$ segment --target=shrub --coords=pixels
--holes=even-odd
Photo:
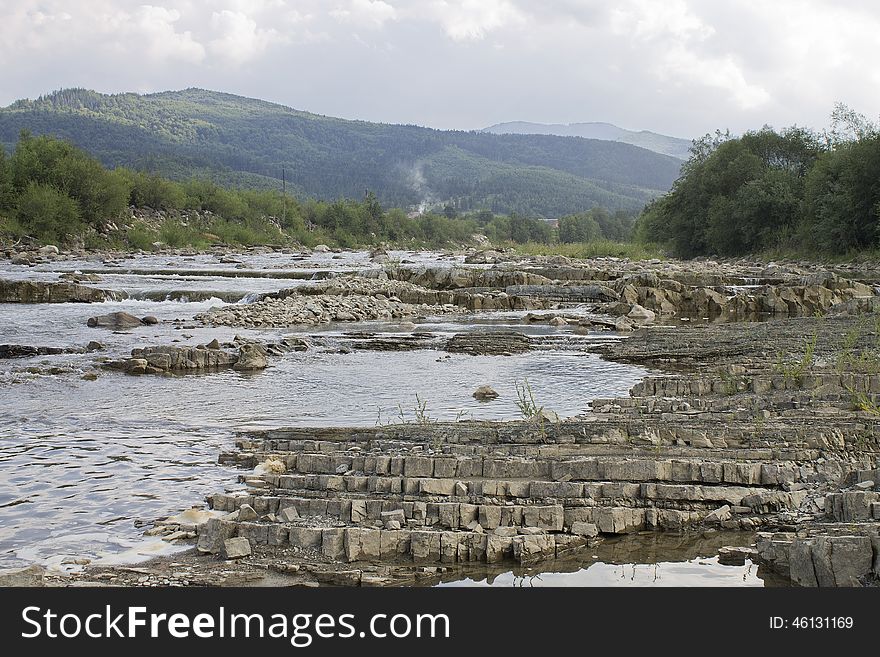
[[[67,242],[76,234],[81,232],[84,227],[79,207],[76,201],[64,193],[47,184],[32,182],[28,183],[18,200],[16,214],[17,221],[28,233],[42,240],[61,243]]]

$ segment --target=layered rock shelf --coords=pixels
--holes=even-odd
[[[877,578],[880,519],[880,472],[876,468],[880,446],[869,411],[854,407],[851,390],[865,390],[866,400],[880,399],[880,373],[840,371],[820,364],[801,376],[780,372],[762,356],[791,329],[789,320],[763,323],[760,334],[729,349],[710,326],[648,328],[645,336],[600,346],[606,357],[653,363],[671,361],[664,342],[670,334],[690,345],[688,371],[649,377],[633,388],[630,398],[595,400],[591,414],[561,422],[467,422],[394,425],[365,428],[284,429],[243,434],[236,451],[222,455],[221,461],[257,471],[243,476],[247,491],[211,495],[208,502],[218,515],[199,530],[199,550],[222,556],[226,539],[245,536],[256,552],[291,549],[300,568],[325,573],[344,569],[351,584],[353,565],[365,584],[378,563],[402,572],[420,565],[515,562],[529,565],[575,554],[607,536],[650,530],[665,532],[704,531],[708,528],[759,533],[754,558],[802,585],[861,585]],[[794,328],[818,333],[816,353],[831,355],[836,348],[831,338],[854,328],[855,318],[800,319]],[[700,348],[703,333],[716,344],[711,353]],[[731,325],[722,324],[716,333],[732,333]]]
[[[198,318],[212,325],[252,327],[280,327],[321,324],[336,321],[390,320],[461,312],[535,310],[556,307],[562,304],[586,304],[594,315],[619,318],[607,326],[623,333],[664,318],[720,318],[731,321],[771,316],[812,316],[818,313],[857,314],[880,308],[874,287],[829,272],[807,275],[777,272],[775,277],[753,279],[708,272],[698,273],[676,270],[659,273],[652,271],[634,273],[626,268],[602,270],[587,266],[522,264],[514,270],[508,262],[485,269],[461,267],[387,267],[331,277],[267,295],[258,303],[214,309]]]
[[[121,292],[103,289],[66,281],[50,282],[19,280],[0,280],[0,303],[98,303],[106,301],[118,301],[124,299],[127,295]]]

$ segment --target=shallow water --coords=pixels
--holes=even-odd
[[[131,559],[169,549],[158,540],[145,541],[134,521],[149,521],[198,504],[211,492],[236,487],[237,472],[217,465],[219,451],[232,448],[235,430],[283,426],[369,425],[416,420],[417,395],[430,419],[517,419],[516,382],[528,379],[537,401],[565,417],[583,412],[592,398],[624,394],[644,373],[638,368],[605,362],[592,355],[547,350],[511,357],[473,357],[433,351],[335,353],[344,342],[346,331],[403,332],[395,323],[337,324],[290,331],[211,328],[194,321],[171,323],[233,300],[240,303],[253,292],[268,292],[303,283],[303,278],[253,276],[213,256],[173,257],[141,256],[112,263],[63,261],[31,268],[0,265],[0,277],[55,280],[61,271],[100,271],[101,280],[93,285],[124,291],[135,297],[165,298],[164,292],[184,291],[200,301],[164,301],[140,299],[94,304],[0,304],[0,343],[79,348],[96,339],[105,346],[101,352],[0,360],[0,545],[0,566],[36,560],[56,565],[66,557]],[[192,345],[231,338],[236,334],[270,341],[292,334],[316,336],[314,348],[272,359],[266,371],[248,375],[230,370],[210,374],[167,377],[133,377],[107,371],[94,382],[80,379],[99,356],[118,357],[139,346],[174,343]],[[302,259],[280,254],[237,257],[248,270],[314,272],[322,270],[342,271],[373,266],[364,253],[345,253],[341,259],[326,253]],[[86,327],[87,317],[117,311],[156,316],[161,323],[118,332]],[[533,334],[553,334],[548,325],[522,325],[522,313],[496,313],[477,320],[488,327],[513,326]],[[419,318],[419,329],[442,336],[473,327],[466,317]],[[424,264],[452,263],[434,254],[391,253],[394,257]],[[502,396],[492,403],[479,403],[471,395],[482,384],[492,385]],[[70,373],[51,375],[33,373],[52,367],[66,368]],[[236,276],[196,275],[221,269]],[[599,335],[579,340],[608,339]]]
[[[683,587],[730,586],[744,587],[787,586],[791,583],[747,558],[734,562],[719,560],[718,549],[724,546],[749,546],[755,536],[741,532],[712,532],[705,535],[681,534],[658,532],[643,532],[616,537],[609,537],[596,546],[570,558],[557,560],[533,567],[488,566],[464,568],[447,574],[438,586],[453,587],[473,586],[512,587],[609,587]]]
[[[103,351],[0,361],[0,567],[36,561],[59,567],[66,557],[129,562],[174,549],[157,539],[145,539],[141,524],[202,503],[208,493],[236,488],[239,471],[217,465],[218,453],[233,447],[235,430],[286,426],[371,425],[416,420],[416,408],[422,403],[429,419],[518,419],[516,384],[528,379],[537,403],[566,417],[583,413],[594,398],[624,395],[646,372],[640,368],[602,361],[597,356],[563,348],[544,349],[509,357],[450,355],[434,350],[394,352],[362,351],[338,352],[351,331],[406,334],[397,323],[335,324],[291,330],[252,330],[204,327],[191,317],[210,308],[301,283],[305,278],[253,276],[213,256],[169,257],[141,256],[114,263],[66,261],[30,268],[0,265],[0,277],[55,280],[61,271],[102,271],[98,286],[126,291],[137,299],[97,304],[0,304],[0,343],[79,348],[96,339],[104,345]],[[175,343],[192,345],[231,338],[236,334],[270,341],[292,334],[307,337],[314,347],[272,359],[266,371],[248,374],[228,370],[210,374],[163,377],[134,377],[107,371],[94,382],[79,378],[100,356],[119,357],[139,346]],[[530,334],[586,342],[612,339],[606,334],[575,336],[570,329],[523,323],[523,313],[492,313],[476,316],[417,317],[418,329],[442,337],[480,325],[486,329],[512,327]],[[238,257],[247,270],[294,272],[342,271],[372,266],[365,254],[346,254],[340,259],[328,253],[303,259],[281,254]],[[86,327],[87,317],[117,311],[156,316],[161,323],[118,332]],[[565,575],[565,581],[586,584],[614,579],[620,571],[592,562]],[[471,396],[475,388],[488,383],[501,394],[496,401],[480,403]],[[436,254],[390,254],[422,264],[452,263]],[[696,567],[683,556],[677,566],[661,565],[669,579]],[[697,570],[718,584],[734,583],[723,570],[706,570],[701,564]],[[62,367],[69,373],[46,375],[28,370]],[[161,300],[177,289],[195,300],[182,300]],[[221,269],[233,275],[200,275]],[[496,585],[507,581],[504,574],[492,578]],[[542,580],[557,582],[549,573]]]

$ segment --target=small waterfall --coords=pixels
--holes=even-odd
[[[262,300],[265,296],[264,293],[249,293],[236,302],[237,304],[242,305],[252,304]]]

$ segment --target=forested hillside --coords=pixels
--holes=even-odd
[[[98,249],[149,250],[166,246],[206,248],[213,245],[297,244],[311,246],[321,243],[344,247],[390,244],[407,247],[460,245],[471,242],[478,231],[496,243],[541,243],[628,239],[635,217],[620,210],[612,215],[600,208],[560,219],[560,230],[554,230],[549,221],[518,215],[497,215],[488,210],[461,216],[449,205],[440,214],[431,211],[412,217],[399,208],[384,209],[374,194],[368,192],[360,199],[339,199],[332,201],[301,200],[275,189],[261,190],[222,187],[209,180],[194,177],[181,182],[124,167],[109,168],[68,141],[48,136],[34,136],[24,130],[9,156],[0,148],[0,251],[4,244],[50,243]]]
[[[681,159],[687,159],[692,142],[689,140],[660,134],[645,130],[635,131],[624,129],[612,124],[599,122],[589,122],[565,124],[547,124],[519,121],[491,125],[482,131],[497,134],[533,134],[567,136],[622,142]]]
[[[62,90],[35,100],[21,100],[0,111],[0,140],[10,151],[21,129],[68,138],[110,167],[123,166],[182,179],[201,174],[221,184],[260,188],[279,187],[283,169],[291,192],[316,199],[360,198],[370,189],[385,206],[452,205],[459,211],[480,210],[552,218],[600,207],[637,212],[647,201],[668,189],[679,173],[681,161],[623,143],[544,135],[496,135],[478,132],[442,131],[415,126],[393,125],[344,120],[307,113],[263,101],[197,89],[146,95],[129,94],[105,95],[81,89]]]

